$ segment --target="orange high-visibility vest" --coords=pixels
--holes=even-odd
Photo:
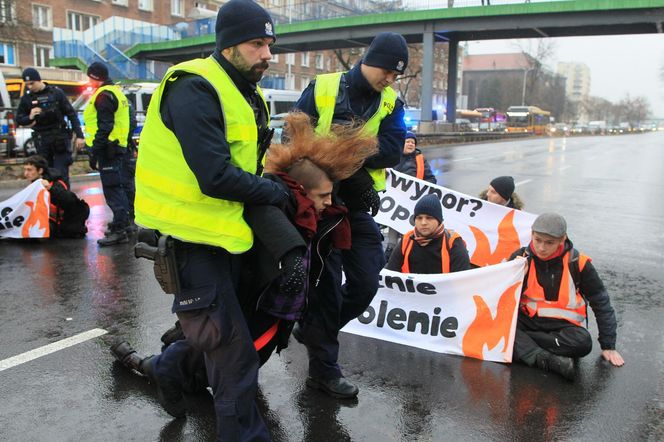
[[[50,203],[49,212],[49,219],[58,225],[62,222],[61,214],[61,209],[51,202],[49,198]],[[51,181],[52,186],[55,182],[59,182],[63,186],[65,190],[69,190],[65,182],[61,180]]]
[[[575,285],[570,270],[569,263],[570,251],[563,256],[563,271],[557,300],[553,301],[546,300],[544,290],[538,282],[534,260],[530,260],[526,289],[522,293],[520,304],[522,310],[531,317],[535,316],[562,319],[566,320],[578,326],[583,326],[587,316],[586,307],[586,302]],[[589,258],[585,255],[579,253],[579,271],[582,271]]]
[[[415,159],[416,163],[416,178],[420,179],[420,180],[424,179],[424,170],[425,172],[424,163],[424,158],[422,154],[421,153],[416,155]]]
[[[461,236],[455,232],[451,234],[446,230],[444,233],[441,248],[441,263],[442,273],[450,273],[450,258],[449,251],[455,240]],[[403,261],[401,269],[401,273],[410,273],[409,256],[413,247],[414,241],[413,237],[415,232],[416,231],[412,230],[403,235],[401,249],[403,257]]]

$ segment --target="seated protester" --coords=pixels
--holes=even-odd
[[[24,164],[24,177],[32,182],[41,179],[44,186],[50,193],[49,221],[50,227],[50,236],[57,238],[83,238],[87,232],[86,222],[90,211],[88,204],[82,200],[73,192],[69,190],[60,173],[57,169],[49,168],[46,159],[39,155],[34,155],[27,158]]]
[[[587,301],[593,310],[597,321],[602,357],[615,366],[622,366],[625,362],[616,349],[616,318],[607,292],[590,259],[576,250],[566,235],[567,226],[564,217],[554,213],[544,213],[537,217],[532,226],[532,240],[529,246],[516,251],[510,259],[520,256],[527,256],[529,265],[524,281],[521,297],[514,346],[514,359],[519,360],[532,367],[557,373],[572,381],[575,376],[573,358],[580,358],[591,352],[592,338],[587,329]]]
[[[377,138],[363,134],[361,127],[338,128],[328,135],[316,135],[307,115],[299,112],[289,115],[286,119],[288,144],[271,146],[267,153],[264,177],[279,183],[290,198],[281,206],[245,206],[245,218],[254,233],[254,246],[242,257],[253,264],[244,266],[240,279],[240,287],[244,296],[241,305],[262,366],[275,349],[279,351],[286,347],[294,322],[302,317],[307,303],[307,297],[314,285],[332,248],[350,249],[350,224],[346,218],[347,210],[332,203],[333,182],[348,178],[361,167],[365,159],[377,152]],[[126,341],[111,346],[111,352],[125,366],[147,376],[156,384],[160,400],[167,412],[176,417],[184,416],[182,393],[197,391],[207,387],[203,354],[191,346],[177,324],[162,336],[162,354],[142,358]]]
[[[431,168],[428,162],[424,157],[421,150],[417,149],[417,136],[412,132],[408,131],[406,134],[403,151],[400,163],[394,167],[394,169],[405,174],[436,184],[436,179],[432,172]]]
[[[515,188],[514,178],[510,176],[502,176],[492,179],[488,188],[479,194],[480,199],[519,210],[523,210],[524,204],[519,195],[514,192]]]
[[[415,224],[415,229],[406,233],[393,252],[385,269],[406,273],[435,274],[461,271],[470,269],[470,262],[468,252],[464,241],[457,233],[449,231],[444,227],[441,202],[435,194],[430,194],[421,198],[417,203],[414,210]]]

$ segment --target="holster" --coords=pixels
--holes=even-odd
[[[159,284],[166,294],[179,295],[181,288],[177,268],[177,264],[175,252],[175,241],[170,235],[161,235],[158,231],[151,229],[140,228],[138,234],[137,243],[134,248],[134,253],[136,258],[144,258],[154,261],[154,274]]]
[[[114,141],[108,141],[106,144],[104,151],[105,158],[110,161],[110,160],[114,160],[118,154],[119,149],[120,149],[118,141]]]

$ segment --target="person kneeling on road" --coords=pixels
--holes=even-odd
[[[615,348],[616,340],[616,317],[607,292],[590,259],[576,250],[567,236],[567,226],[564,217],[554,213],[544,213],[537,217],[532,226],[532,240],[529,246],[516,251],[510,259],[525,255],[528,260],[528,269],[525,276],[521,296],[514,346],[514,359],[519,360],[530,366],[557,373],[569,380],[575,379],[574,358],[580,358],[590,353],[593,339],[587,329],[587,301],[595,314],[599,332],[599,339],[603,358],[615,366],[623,366],[624,360]]]
[[[393,252],[385,269],[405,273],[436,274],[462,271],[470,269],[470,262],[468,253],[465,243],[459,234],[446,229],[443,222],[442,208],[439,198],[434,194],[429,194],[418,201],[414,209],[415,229],[406,233]]]
[[[32,182],[41,179],[43,185],[50,193],[49,223],[50,227],[50,237],[57,238],[83,238],[87,232],[86,222],[90,211],[88,204],[79,198],[74,192],[70,191],[58,169],[48,167],[47,159],[39,155],[34,155],[27,158],[23,167],[25,178]]]

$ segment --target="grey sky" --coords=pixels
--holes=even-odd
[[[628,94],[632,97],[641,96],[647,97],[655,115],[664,118],[664,82],[660,78],[660,72],[664,64],[664,34],[646,34],[640,35],[554,38],[555,46],[554,54],[549,63],[554,71],[557,61],[585,63],[591,69],[591,95],[597,96],[616,102],[623,98]],[[469,42],[468,48],[469,54],[519,52],[519,43],[526,50],[530,44],[534,46],[537,40],[495,40],[493,41]]]

